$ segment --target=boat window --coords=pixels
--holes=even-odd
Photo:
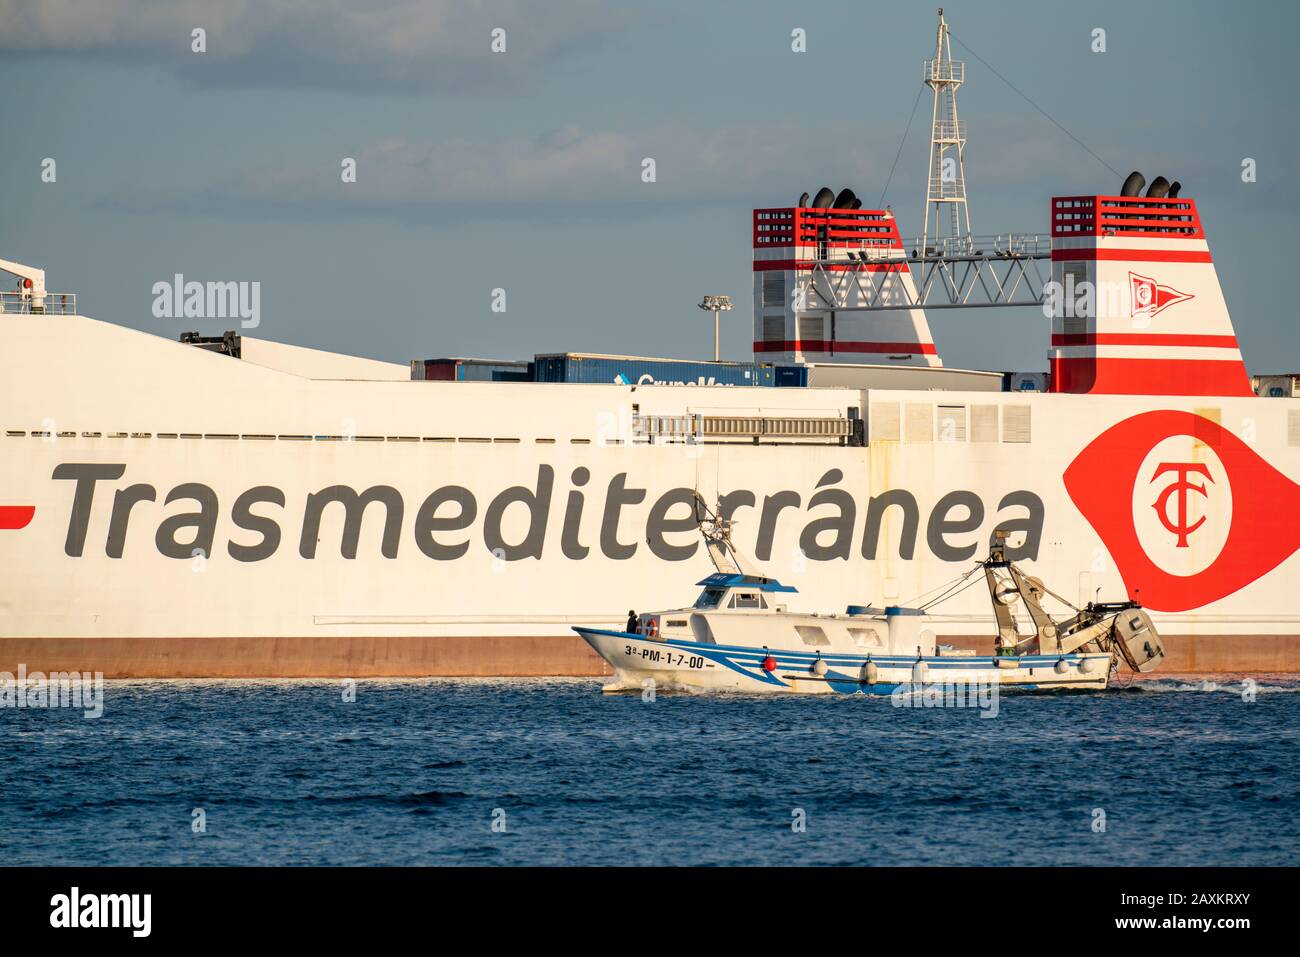
[[[717,588],[706,588],[701,594],[693,606],[696,608],[708,608],[717,607],[725,594],[725,590]]]
[[[759,593],[747,592],[736,592],[733,596],[729,604],[729,608],[744,609],[755,609],[766,608],[766,604],[762,597]]]
[[[848,631],[856,646],[865,648],[878,647],[884,647],[879,632],[873,628],[849,628]]]
[[[830,643],[821,627],[800,625],[796,627],[796,631],[806,645],[822,647],[828,647]]]

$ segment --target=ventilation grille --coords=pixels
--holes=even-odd
[[[703,434],[711,436],[750,436],[763,434],[763,419],[756,417],[731,417],[706,417],[703,421]]]
[[[967,438],[967,411],[965,406],[939,405],[937,411],[937,437],[940,442],[965,442]]]
[[[876,403],[871,405],[870,412],[870,428],[869,441],[900,441],[901,437],[900,422],[900,406],[898,402],[892,403]]]
[[[1031,441],[1031,407],[1027,405],[1004,405],[1002,412],[1002,441],[1008,443],[1027,443]]]
[[[695,416],[689,415],[650,415],[634,417],[634,428],[637,433],[650,436],[679,437],[693,436],[697,434],[698,425]]]
[[[756,424],[762,430],[751,434],[777,438],[820,437],[840,437],[849,435],[851,424],[847,418],[817,418],[767,417],[755,420],[751,419],[734,420],[728,417],[710,417],[704,417],[704,434],[708,436],[735,433],[714,431],[725,424],[737,421]]]
[[[911,442],[933,442],[933,407],[926,403],[906,403],[906,441]]]
[[[790,439],[810,438],[819,439],[839,439],[851,435],[852,424],[848,418],[815,418],[748,416],[717,416],[689,414],[674,416],[639,416],[634,419],[634,429],[639,435],[669,438],[686,438],[691,437],[707,439],[748,438]]]
[[[785,306],[785,276],[783,272],[774,271],[763,274],[762,299],[764,306]]]
[[[971,407],[971,441],[976,442],[996,442],[998,437],[998,424],[997,419],[998,409],[997,405],[976,405]]]

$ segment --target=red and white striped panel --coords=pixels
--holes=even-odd
[[[800,283],[818,287],[842,279],[841,291],[850,304],[867,302],[857,281],[847,272],[898,272],[912,302],[917,296],[893,214],[877,210],[785,208],[754,210],[753,231],[754,311],[754,352],[764,360],[941,365],[923,310],[910,308],[882,311],[829,310],[826,300],[811,294],[809,306],[797,309],[791,293]],[[772,339],[764,335],[765,323],[776,319],[777,306],[763,303],[763,277],[777,271],[785,274],[786,301],[782,310],[784,337]],[[850,258],[867,249],[881,258],[865,265]]]
[[[1088,281],[1092,291],[1091,307],[1079,306],[1077,318],[1062,309],[1053,317],[1051,358],[1052,391],[1115,394],[1185,395],[1251,395],[1248,377],[1194,201],[1185,198],[1097,197],[1061,197],[1053,200],[1052,276],[1057,283]]]

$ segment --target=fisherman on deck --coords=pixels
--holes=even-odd
[[[638,623],[638,616],[634,610],[629,610],[626,628],[626,633],[634,633],[637,631]]]

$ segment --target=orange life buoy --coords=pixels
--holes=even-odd
[[[649,620],[647,627],[647,635],[652,638],[658,637],[658,620],[653,618]]]

